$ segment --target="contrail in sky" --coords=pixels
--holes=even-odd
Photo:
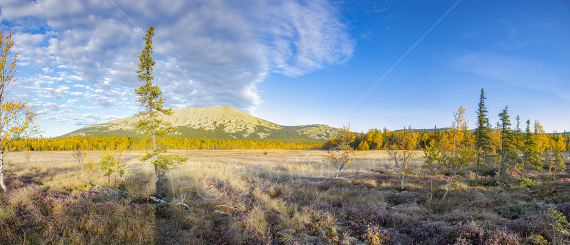
[[[455,4],[436,21],[414,44],[395,62],[377,81],[358,99],[348,110],[339,120],[338,122],[342,121],[368,94],[395,68],[421,41],[448,15],[460,2],[462,0],[458,0]]]

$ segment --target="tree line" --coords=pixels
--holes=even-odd
[[[116,150],[120,149],[127,150],[139,150],[144,151],[152,149],[152,139],[147,137],[119,137],[115,136],[107,137],[102,136],[98,137],[92,137],[75,136],[63,138],[26,138],[15,140],[10,146],[9,151],[70,151],[78,149],[85,150]],[[204,139],[206,138],[197,139],[169,137],[155,139],[157,143],[165,146],[171,150],[226,150],[249,149],[319,149],[323,144],[313,144],[286,142],[258,141],[246,140]]]
[[[396,172],[401,181],[401,188],[404,188],[406,176],[411,172],[410,160],[423,152],[425,160],[432,176],[444,172],[450,176],[444,198],[452,187],[455,176],[464,171],[469,167],[473,168],[475,174],[474,178],[477,183],[480,175],[497,177],[493,180],[493,185],[498,186],[497,194],[501,187],[508,186],[512,180],[511,176],[515,173],[524,179],[528,169],[535,169],[550,176],[556,171],[565,172],[567,158],[562,153],[569,150],[570,136],[559,134],[547,134],[538,120],[531,125],[531,121],[527,119],[525,130],[521,126],[521,121],[519,115],[515,119],[514,126],[506,106],[499,114],[499,120],[493,127],[489,121],[485,100],[484,89],[481,89],[480,101],[478,105],[476,127],[473,131],[469,129],[467,116],[464,108],[460,107],[454,115],[452,127],[427,131],[423,130],[419,131],[410,128],[394,132],[387,130],[370,129],[366,134],[361,133],[354,136],[350,134],[342,133],[326,142],[323,147],[327,149],[334,149],[348,140],[352,149],[359,150],[374,150],[385,149],[393,161],[396,168]],[[434,183],[428,183],[432,188],[428,193],[432,192]],[[346,127],[343,132],[347,131]]]

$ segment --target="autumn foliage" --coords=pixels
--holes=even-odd
[[[18,73],[15,70],[18,59],[18,53],[14,54],[12,62],[8,61],[12,58],[10,50],[13,45],[11,38],[11,31],[6,34],[0,30],[0,185],[5,192],[7,189],[4,182],[4,158],[11,147],[15,140],[31,136],[39,132],[39,127],[34,124],[36,116],[35,112],[30,111],[26,102],[14,101],[7,98],[5,93],[8,85],[16,81],[15,75]]]
[[[333,167],[338,170],[337,177],[340,173],[340,172],[351,165],[353,161],[354,153],[352,148],[350,144],[354,139],[353,133],[350,130],[350,126],[346,126],[339,132],[338,136],[333,138],[332,142],[334,142],[332,146],[328,150],[326,155],[325,160],[331,163]]]
[[[28,138],[15,140],[8,148],[12,151],[74,151],[78,145],[81,145],[82,149],[87,151],[113,149],[118,149],[124,145],[126,150],[136,150],[145,151],[151,149],[152,141],[150,138],[140,137],[90,137],[75,136],[63,138]],[[174,138],[163,138],[157,139],[157,143],[165,145],[171,150],[234,150],[257,149],[317,149],[323,145],[317,144],[293,143],[266,141],[235,140],[196,139],[172,137]]]

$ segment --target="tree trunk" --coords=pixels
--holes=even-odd
[[[445,194],[444,195],[442,199],[443,200],[445,199],[449,191],[450,190],[453,183],[453,180],[455,175],[456,174],[452,175],[451,179]]]
[[[503,182],[504,163],[504,160],[505,156],[503,152],[501,155],[501,161],[498,174],[499,176],[498,180],[499,180],[500,184],[499,182],[500,186]]]
[[[0,154],[0,185],[3,191],[6,192],[7,190],[7,188],[5,184],[4,173],[3,164],[4,166],[4,155],[2,151]]]
[[[489,201],[490,202],[491,202],[498,196],[501,189],[501,186],[498,186],[497,190],[495,194]]]
[[[475,174],[475,182],[479,181],[478,180],[478,171],[480,160],[480,154],[478,154],[476,165]]]
[[[156,181],[156,189],[157,197],[160,199],[162,199],[161,191],[160,176],[160,168],[157,166],[155,166],[155,171],[157,180]]]
[[[524,179],[525,178],[525,174],[526,164],[527,161],[525,161],[527,160],[523,161],[522,174],[522,178]]]
[[[433,192],[434,194],[433,185],[433,175],[431,179],[430,177],[430,201],[434,200],[433,199]]]
[[[154,166],[155,174],[157,179],[156,182],[156,189],[157,197],[160,199],[162,199],[161,191],[160,176],[160,169],[158,166]],[[155,154],[157,153],[156,137],[156,133],[154,131],[151,133],[152,141],[152,149]]]
[[[156,151],[157,146],[156,145],[156,136],[154,130],[152,133],[152,150],[155,151]]]
[[[405,185],[405,173],[402,173],[401,184],[401,190],[403,190]]]

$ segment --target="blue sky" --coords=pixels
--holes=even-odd
[[[348,124],[357,132],[373,128],[399,129],[410,125],[415,128],[448,127],[458,106],[465,107],[473,128],[481,88],[485,88],[491,123],[499,120],[497,114],[507,105],[513,118],[519,115],[522,120],[540,121],[548,132],[570,130],[570,38],[570,1],[464,1],[450,0],[425,1],[221,1],[92,0],[88,1],[58,0],[0,0],[0,27],[13,33],[14,51],[19,53],[18,82],[10,86],[9,99],[28,101],[38,115],[37,122],[48,136],[57,136],[85,126],[133,115],[138,109],[133,90],[141,84],[136,75],[139,54],[144,46],[143,34],[150,25],[155,25],[155,82],[161,86],[171,108],[215,106],[231,106],[253,115],[282,125],[325,124],[338,127]]]

